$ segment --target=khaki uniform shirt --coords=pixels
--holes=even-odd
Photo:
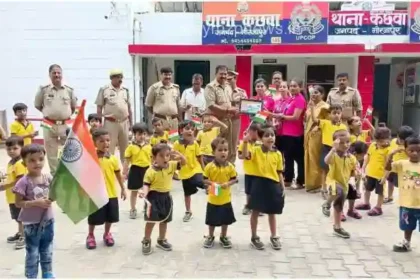
[[[331,105],[334,104],[340,104],[343,108],[342,120],[347,120],[351,118],[358,111],[362,111],[362,106],[361,97],[359,92],[356,88],[347,87],[344,92],[340,92],[339,88],[332,88],[329,93],[327,99],[327,103]]]
[[[119,89],[115,88],[110,84],[100,88],[96,99],[95,104],[103,107],[103,117],[110,117],[114,118],[119,121],[122,121],[128,118],[129,114],[129,105],[130,101],[129,92],[127,88],[123,87],[117,88]]]
[[[146,98],[145,103],[146,107],[152,108],[153,113],[165,116],[177,116],[179,112],[178,110],[180,106],[180,94],[179,85],[170,83],[172,84],[165,86],[161,81],[156,83],[149,87]]]
[[[63,121],[71,118],[72,113],[72,109],[76,108],[77,104],[77,99],[72,88],[68,86],[64,85],[57,89],[54,85],[50,84],[49,85],[41,86],[38,90],[35,97],[34,106],[38,109],[42,111],[44,117],[52,120],[59,121]]]
[[[213,105],[217,105],[221,107],[226,109],[231,107],[232,97],[232,88],[228,85],[222,85],[217,82],[217,80],[214,80],[208,84],[205,89],[204,94],[206,102],[207,111],[213,114],[220,119],[226,118],[228,114],[220,114],[208,108]]]
[[[240,100],[242,99],[246,99],[247,97],[246,91],[241,88],[237,87],[236,88],[232,90],[232,106],[234,106],[238,108],[239,111],[240,104]],[[239,112],[238,114],[233,117],[233,119],[238,119],[240,116]]]

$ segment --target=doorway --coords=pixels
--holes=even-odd
[[[179,85],[181,94],[186,89],[191,87],[192,77],[195,74],[201,74],[203,77],[203,85],[209,84],[210,80],[210,61],[203,61],[181,60],[175,60],[174,62],[175,70],[174,68],[175,78],[175,83]]]
[[[253,70],[253,81],[254,81],[259,78],[263,78],[268,84],[271,84],[272,76],[273,73],[277,71],[281,72],[283,75],[283,80],[287,80],[287,65],[267,65],[261,64],[263,65],[254,65]],[[256,94],[254,87],[253,90],[253,96],[257,95]]]
[[[335,65],[307,65],[306,68],[306,81],[305,86],[315,85],[319,85],[323,87],[325,92],[324,97],[325,101],[330,90],[334,87],[335,77]],[[306,97],[309,98],[309,96]]]

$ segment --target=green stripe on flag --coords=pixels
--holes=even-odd
[[[55,187],[50,189],[50,198],[55,201],[59,206],[66,214],[75,224],[81,221],[86,218],[90,215],[98,210],[98,208],[93,202],[88,195],[83,189],[77,180],[73,176],[64,164],[61,161],[55,174],[60,176],[54,176],[51,186]]]

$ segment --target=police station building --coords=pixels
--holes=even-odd
[[[404,123],[420,130],[420,8],[420,2],[362,1],[334,2],[266,2],[262,1],[218,2],[161,2],[143,0],[130,3],[114,2],[79,2],[47,3],[27,2],[24,6],[5,2],[2,16],[9,24],[0,31],[3,38],[10,38],[1,47],[2,61],[16,69],[19,74],[4,66],[0,71],[9,91],[32,107],[35,86],[48,81],[46,70],[49,64],[56,63],[62,65],[64,79],[72,86],[79,97],[88,99],[88,112],[95,110],[94,101],[99,87],[108,79],[107,74],[110,68],[120,68],[124,70],[124,83],[130,90],[137,122],[145,117],[144,100],[148,87],[159,79],[158,71],[161,67],[168,66],[174,70],[174,83],[180,84],[181,90],[191,86],[191,78],[194,73],[202,73],[205,84],[214,78],[214,70],[217,65],[224,64],[239,72],[238,86],[253,94],[253,82],[258,76],[270,81],[273,71],[281,71],[285,79],[300,77],[308,85],[319,84],[327,90],[334,86],[336,74],[344,72],[349,74],[350,86],[359,88],[365,109],[370,105],[378,112],[377,119],[386,122],[394,130]],[[2,109],[7,109],[7,118],[11,119],[11,101],[3,101]],[[51,28],[51,20],[57,20],[57,25]],[[21,84],[22,74],[26,84]]]

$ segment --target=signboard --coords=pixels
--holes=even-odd
[[[327,29],[328,2],[321,2],[307,3],[303,4],[298,2],[291,3],[277,2],[243,2],[203,2],[202,27],[202,44],[270,44],[293,43],[326,43],[328,34]]]
[[[333,36],[366,35],[370,36],[393,35],[408,35],[408,11],[395,11],[394,5],[381,2],[356,1],[351,4],[342,4],[342,11],[330,11],[329,24],[329,35]]]
[[[410,32],[410,42],[420,42],[420,2],[414,2],[414,1],[410,3],[410,27],[411,25]]]

